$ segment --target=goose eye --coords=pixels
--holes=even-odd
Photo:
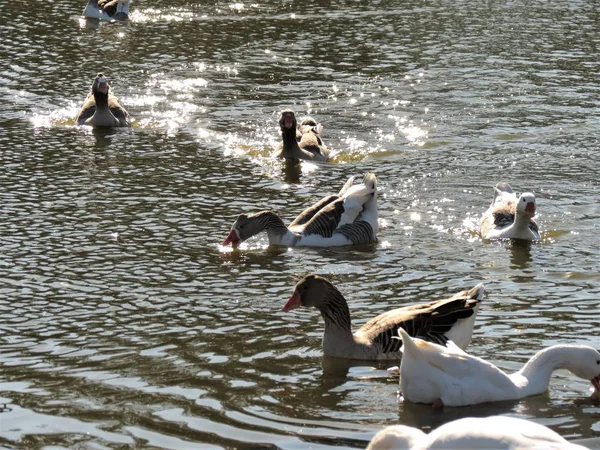
[[[600,360],[597,360],[597,365],[600,365]]]
[[[526,199],[521,200],[524,202],[526,202]]]

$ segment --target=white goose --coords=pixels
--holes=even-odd
[[[425,303],[394,309],[377,316],[366,323],[353,334],[351,328],[351,319],[347,302],[339,290],[325,278],[317,275],[308,275],[297,284],[292,295],[282,309],[286,312],[301,306],[319,309],[325,322],[325,330],[323,336],[323,351],[325,355],[344,358],[362,360],[397,359],[401,356],[399,352],[402,342],[396,337],[399,326],[411,334],[443,345],[451,339],[465,349],[470,342],[476,315],[484,293],[484,286],[479,284],[471,289],[463,291],[447,299]]]
[[[401,425],[389,426],[378,432],[369,443],[366,450],[400,450],[469,449],[522,450],[536,449],[541,450],[585,450],[586,447],[570,443],[558,434],[545,426],[528,420],[503,416],[491,416],[484,418],[465,418],[452,421],[441,426],[427,434],[417,428]]]
[[[508,183],[498,183],[495,188],[495,193],[494,198],[490,206],[483,216],[480,222],[481,232],[482,237],[487,240],[506,239],[540,240],[540,236],[537,224],[534,219],[536,211],[536,200],[534,194],[527,192],[521,194],[518,199]]]
[[[311,117],[304,118],[298,126],[293,110],[288,109],[281,112],[279,123],[282,137],[282,141],[278,146],[275,153],[275,157],[297,160],[299,159],[306,160],[326,162],[329,157],[329,150],[321,139],[323,127],[319,124]]]
[[[326,197],[304,211],[287,227],[279,216],[271,211],[262,211],[251,215],[241,214],[236,220],[222,245],[232,244],[234,248],[247,239],[266,230],[270,245],[292,246],[313,246],[324,247],[373,243],[377,241],[378,221],[377,198],[377,179],[373,173],[367,173],[361,184],[354,185],[354,177],[350,178],[338,194]]]
[[[548,388],[552,373],[559,369],[567,369],[578,377],[589,380],[596,389],[600,389],[600,352],[589,346],[569,344],[555,345],[538,352],[519,371],[509,375],[485,360],[469,355],[455,345],[442,346],[412,337],[400,327],[399,332],[404,344],[400,370],[400,385],[402,394],[406,400],[417,403],[433,404],[434,407],[451,406],[462,406],[494,401],[515,400],[545,392]]]
[[[89,0],[82,14],[83,18],[111,21],[123,21],[128,19],[129,13],[130,0]]]

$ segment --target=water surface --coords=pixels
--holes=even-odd
[[[385,364],[351,365],[321,357],[322,320],[315,310],[280,311],[296,282],[307,272],[329,276],[348,298],[355,327],[389,308],[447,296],[484,281],[487,291],[469,352],[515,371],[537,350],[556,343],[581,343],[600,347],[598,309],[600,291],[598,177],[600,18],[595,2],[362,2],[328,1],[237,3],[171,1],[158,5],[135,1],[129,24],[80,24],[81,3],[24,1],[0,3],[4,24],[0,29],[0,200],[0,407],[0,444],[8,448],[285,448],[364,447],[376,429],[399,422],[427,430],[459,417],[507,414],[543,423],[569,439],[600,447],[600,408],[588,402],[590,383],[558,371],[547,394],[521,401],[432,412],[429,407],[398,402],[398,379],[387,373]],[[375,171],[380,179],[379,203],[382,226],[378,245],[349,249],[271,249],[262,235],[237,252],[219,247],[237,214],[275,208],[288,220],[321,197],[339,190],[349,175]],[[472,228],[489,203],[498,180],[536,193],[543,241],[532,245],[482,242]],[[286,106],[323,122],[326,142],[333,150],[332,162],[287,170],[269,154],[278,141],[277,115]],[[74,125],[74,119],[95,74],[102,70],[134,120],[133,130],[94,131]]]

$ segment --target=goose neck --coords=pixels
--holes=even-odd
[[[108,109],[108,95],[98,91],[94,91],[93,93],[97,109]]]
[[[291,128],[282,128],[283,151],[286,152],[293,151],[297,151],[300,149],[297,141],[296,134],[296,128],[295,127]]]
[[[284,236],[289,233],[289,229],[286,226],[281,218],[277,214],[272,211],[262,211],[255,216],[261,227],[261,231],[266,230],[270,244],[279,244]]]
[[[567,346],[562,345],[555,346],[542,350],[534,355],[516,375],[522,376],[526,381],[521,387],[526,395],[533,395],[541,393],[547,390],[553,372],[559,369],[569,369],[573,366],[572,359],[572,350]]]
[[[347,302],[343,295],[333,285],[331,289],[325,294],[323,303],[319,308],[320,311],[325,323],[325,333],[332,332],[338,333],[341,332],[351,335],[352,334],[350,313]]]

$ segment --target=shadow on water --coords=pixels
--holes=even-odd
[[[531,241],[521,240],[517,240],[515,239],[510,242],[509,246],[511,269],[523,269],[530,268],[532,264],[532,259],[531,250],[533,245]]]
[[[283,164],[283,180],[287,183],[292,184],[296,184],[300,183],[300,178],[302,174],[302,164],[300,160],[290,158],[286,158]]]

